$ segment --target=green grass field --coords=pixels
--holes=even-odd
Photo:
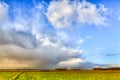
[[[120,80],[120,71],[89,71],[85,70],[87,71],[66,71],[50,72],[0,72],[0,80]]]

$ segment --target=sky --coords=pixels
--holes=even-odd
[[[119,0],[83,0],[0,0],[0,58],[1,62],[0,67],[1,69],[6,68],[24,68],[47,69],[64,68],[71,69],[90,69],[94,67],[103,67],[120,66],[120,36],[119,38],[120,32],[120,19]]]

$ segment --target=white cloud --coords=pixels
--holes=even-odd
[[[106,24],[105,20],[106,22],[106,18],[104,15],[103,17],[101,13],[105,13],[103,12],[107,10],[106,9],[104,6],[100,6],[99,8],[95,7],[97,6],[93,4],[86,1],[82,1],[84,2],[78,4],[77,10],[78,16],[77,21],[78,19],[79,23],[84,23],[85,25],[85,23],[89,24],[93,24],[97,26],[100,26],[98,25],[102,26],[101,25],[103,26],[107,25]]]
[[[120,20],[120,15],[118,18],[119,22]]]
[[[80,39],[80,41],[79,39],[77,44],[83,44],[85,40],[84,39]]]
[[[51,1],[50,5],[49,5],[47,10],[46,15],[49,21],[51,22],[52,26],[59,28],[64,28],[68,27],[75,26],[75,24],[79,24],[80,27],[81,24],[85,24],[92,25],[92,24],[98,26],[105,26],[106,24],[106,20],[107,20],[105,16],[103,16],[104,12],[108,11],[107,10],[104,6],[105,5],[102,5],[97,8],[96,5],[91,3],[84,0],[81,2],[77,1],[61,0],[59,1]]]
[[[8,5],[2,2],[0,2],[0,21],[2,21],[7,17]]]
[[[63,61],[59,62],[57,66],[59,68],[65,68],[69,69],[79,67],[80,64],[85,62],[81,59],[79,58],[73,58],[65,61]]]
[[[69,5],[68,1],[63,0],[61,1],[52,1],[49,6],[48,9],[47,13],[46,14],[48,19],[54,27],[63,28],[69,25],[70,27],[72,18],[71,14],[72,15],[73,14],[73,10],[71,5]]]
[[[86,36],[86,39],[91,39],[93,37],[89,35],[90,36]]]

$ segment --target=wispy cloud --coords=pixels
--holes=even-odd
[[[0,11],[1,9],[0,14],[0,24],[1,22],[2,21],[6,18],[8,9],[8,5],[3,2],[1,3],[0,1]]]
[[[106,54],[106,56],[120,56],[120,53],[113,53],[115,54],[111,53],[113,54]]]

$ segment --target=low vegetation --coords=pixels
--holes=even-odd
[[[2,72],[1,70],[0,75],[0,80],[120,80],[120,70],[70,70],[66,71],[41,71],[43,72],[39,71],[24,71],[26,72],[20,71],[16,72],[14,71],[9,72],[11,71]]]

